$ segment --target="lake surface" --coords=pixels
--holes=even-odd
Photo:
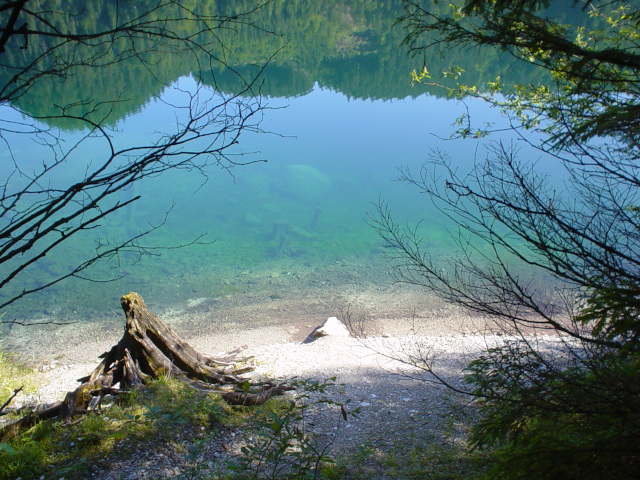
[[[282,299],[305,300],[295,308],[313,310],[314,302],[325,298],[322,314],[331,314],[329,303],[365,301],[362,292],[395,290],[380,238],[366,220],[381,198],[389,204],[398,223],[419,223],[424,246],[438,259],[453,254],[448,228],[452,227],[422,194],[396,181],[399,167],[420,168],[434,149],[446,150],[455,165],[465,170],[482,151],[478,143],[445,141],[465,106],[410,84],[411,61],[399,43],[404,33],[392,25],[395,17],[385,7],[376,19],[355,19],[349,37],[344,32],[305,66],[295,55],[283,52],[284,59],[268,72],[263,99],[267,106],[259,132],[245,132],[235,151],[239,160],[255,163],[230,169],[211,169],[206,178],[196,172],[174,171],[136,184],[122,198],[143,197],[130,208],[102,222],[100,230],[69,244],[41,261],[13,287],[19,289],[65,271],[92,251],[97,238],[122,239],[136,234],[141,228],[162,223],[168,211],[166,223],[142,242],[157,248],[187,244],[207,234],[198,244],[176,249],[160,249],[142,258],[124,251],[117,261],[90,269],[87,277],[110,282],[65,281],[7,307],[6,317],[27,320],[73,320],[92,321],[119,318],[119,296],[135,290],[158,312],[206,310],[212,317],[229,305],[241,306],[252,301],[255,313]],[[132,146],[175,122],[175,111],[166,105],[187,90],[196,91],[198,74],[176,69],[169,85],[138,96],[145,99],[113,121],[115,143]],[[81,172],[88,159],[103,146],[87,141],[70,158],[68,169],[52,180],[63,183]],[[38,164],[49,154],[33,141],[13,146],[13,150]],[[467,102],[477,120],[499,121],[497,114],[478,102]],[[69,144],[86,134],[62,124],[62,133]],[[36,112],[47,107],[23,98],[22,110]],[[303,51],[305,43],[292,35],[292,51]],[[5,169],[10,160],[9,151],[0,152]],[[200,94],[217,95],[210,86]],[[4,120],[14,113],[4,109]],[[229,82],[226,95],[235,87]],[[344,54],[345,44],[353,49]],[[485,59],[483,64],[498,67]]]

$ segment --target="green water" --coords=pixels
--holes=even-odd
[[[441,93],[410,86],[410,70],[415,64],[399,44],[404,33],[393,23],[399,12],[399,1],[368,8],[358,2],[300,3],[298,17],[310,19],[314,27],[292,24],[284,2],[273,3],[272,29],[283,29],[289,43],[267,72],[262,94],[268,108],[260,125],[263,133],[245,132],[234,152],[239,160],[254,163],[229,169],[208,169],[206,178],[197,172],[175,171],[139,183],[122,195],[124,200],[139,195],[143,198],[127,209],[102,221],[99,229],[83,233],[37,263],[1,293],[6,296],[44,282],[69,270],[95,249],[96,241],[124,241],[149,225],[159,225],[170,211],[163,226],[141,241],[151,254],[139,258],[136,252],[123,252],[117,257],[89,269],[84,275],[98,282],[67,280],[6,307],[5,317],[29,320],[98,320],[117,315],[120,295],[135,290],[158,310],[182,309],[190,305],[213,305],[221,301],[242,303],[244,298],[261,294],[266,300],[295,295],[306,298],[321,297],[329,286],[338,291],[361,285],[389,286],[392,282],[381,241],[367,220],[380,198],[389,203],[398,222],[419,222],[424,248],[442,260],[453,252],[445,218],[418,192],[396,181],[399,166],[419,169],[433,149],[446,150],[460,168],[468,168],[476,154],[477,144],[445,141],[464,106],[446,99]],[[96,96],[109,85],[120,85],[133,101],[119,106],[109,119],[113,141],[120,145],[134,145],[170,128],[176,113],[164,103],[178,98],[185,89],[195,91],[198,78],[211,85],[211,78],[176,59],[158,59],[166,86],[154,85],[139,68],[123,65],[111,73],[110,84],[89,70],[85,79],[73,78],[66,84],[47,83],[18,101],[24,112],[43,116],[51,106],[51,97],[71,104],[77,94]],[[88,140],[70,157],[68,167],[49,179],[53,184],[65,185],[82,173],[88,162],[98,160],[105,145],[100,140]],[[12,154],[35,168],[52,153],[33,142],[14,139],[11,151],[0,152],[4,177],[9,176]],[[467,59],[474,78],[482,70],[491,79],[500,67],[495,61],[470,55]],[[65,122],[55,126],[69,146],[86,133]],[[241,65],[251,48],[241,39],[235,39],[237,70],[254,68]],[[227,94],[239,88],[223,70],[216,73],[216,85]],[[497,114],[471,101],[475,118],[497,121]],[[266,53],[282,42],[282,38],[266,37],[261,46]],[[16,113],[5,108],[2,119],[9,120]],[[210,86],[201,95],[217,95]],[[197,244],[173,249],[197,240]],[[323,11],[327,25],[322,25]]]

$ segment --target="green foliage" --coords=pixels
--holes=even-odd
[[[503,347],[494,349],[468,366],[468,379],[476,388],[474,393],[483,400],[480,420],[473,428],[471,443],[474,448],[492,449],[493,466],[486,477],[494,479],[536,478],[543,479],[600,479],[633,478],[640,473],[640,358],[637,354],[629,355],[603,350],[589,352],[580,363],[554,358],[559,352],[544,356],[519,343],[510,343]]]
[[[364,480],[379,478],[404,480],[408,479],[441,480],[475,479],[487,469],[486,455],[481,452],[468,450],[467,443],[469,427],[474,421],[475,409],[466,404],[461,405],[451,397],[450,411],[436,417],[435,424],[427,423],[416,414],[417,427],[393,433],[382,441],[372,441],[352,450],[336,459],[335,463],[323,469],[323,477],[332,480]],[[425,413],[430,407],[425,405]]]
[[[54,432],[58,432],[58,428],[48,422],[44,422],[37,425],[17,438],[12,440],[8,443],[1,444],[0,455],[0,479],[6,480],[13,479],[20,477],[25,478],[34,478],[46,471],[46,466],[50,458],[54,453],[56,442],[52,440],[51,436]]]
[[[599,136],[610,136],[617,140],[633,142],[639,113],[637,83],[640,64],[636,45],[640,37],[640,14],[630,2],[591,2],[583,9],[552,9],[539,13],[537,2],[517,2],[502,6],[500,2],[464,2],[467,8],[451,6],[449,14],[431,9],[423,11],[418,2],[407,1],[411,13],[405,17],[412,27],[407,41],[414,51],[423,51],[425,31],[441,38],[433,43],[462,45],[477,44],[488,50],[495,47],[505,50],[521,61],[518,66],[534,65],[550,72],[553,77],[540,84],[538,75],[525,84],[513,78],[513,71],[498,77],[497,82],[478,82],[468,76],[447,87],[450,96],[461,98],[468,96],[480,97],[502,109],[520,128],[538,130],[547,136],[546,143],[553,146],[567,145],[576,140],[583,141]],[[414,79],[420,82],[433,84],[431,77],[414,73]],[[427,63],[429,70],[448,78],[448,69],[434,68]],[[479,10],[472,6],[477,3],[483,4]],[[461,131],[461,136],[468,136],[469,132]],[[453,60],[448,65],[457,65]]]
[[[57,478],[77,479],[86,478],[94,473],[92,469],[110,465],[113,460],[129,457],[134,450],[168,444],[185,454],[186,461],[180,468],[186,478],[213,478],[203,452],[220,429],[241,427],[251,439],[237,456],[232,458],[218,474],[229,479],[301,479],[324,478],[324,469],[334,464],[325,446],[319,447],[305,427],[311,409],[322,407],[334,409],[337,423],[357,413],[357,409],[348,412],[345,404],[336,403],[326,396],[335,386],[335,379],[320,381],[305,380],[293,382],[299,393],[295,401],[276,397],[269,400],[262,408],[248,407],[230,407],[218,396],[196,390],[179,381],[166,377],[149,383],[148,388],[135,390],[119,398],[117,403],[102,411],[92,412],[81,417],[77,423],[67,425],[54,421],[43,421],[5,444],[0,444],[0,480],[47,477],[54,472]]]
[[[388,477],[396,479],[449,480],[466,479],[470,480],[478,477],[483,471],[485,461],[481,455],[474,452],[467,451],[463,445],[434,443],[425,445],[418,444],[409,446],[400,444],[385,461],[385,473]]]
[[[432,182],[405,177],[442,203],[444,212],[459,220],[462,232],[486,241],[495,252],[486,258],[494,268],[479,267],[467,256],[454,263],[455,274],[449,277],[421,258],[414,262],[429,286],[443,297],[514,325],[518,340],[505,340],[468,365],[467,378],[482,405],[480,418],[472,430],[472,448],[491,453],[493,464],[486,477],[493,479],[615,479],[640,477],[640,303],[638,193],[640,79],[640,10],[635,2],[588,1],[570,17],[555,2],[466,0],[453,6],[448,14],[415,1],[407,0],[408,43],[415,52],[432,52],[434,46],[496,48],[506,51],[519,61],[549,71],[554,81],[542,85],[534,82],[511,86],[505,75],[482,85],[464,80],[465,71],[454,65],[443,75],[458,82],[446,91],[454,98],[476,97],[502,110],[521,138],[565,167],[567,179],[560,192],[530,163],[524,163],[499,143],[485,163],[479,162],[468,178],[449,170],[444,194]],[[538,286],[521,280],[501,248],[536,269],[544,283],[552,276],[564,290],[541,299]],[[491,126],[475,127],[467,113],[459,119],[457,137],[478,139],[491,133]],[[434,84],[435,69],[426,63],[427,68],[414,74],[414,81]],[[537,326],[557,335],[555,344],[534,335]]]
[[[595,289],[590,293],[585,306],[576,317],[577,322],[590,326],[594,335],[607,341],[618,344],[623,351],[640,352],[640,325],[638,321],[640,314],[640,286],[632,282],[622,280],[617,284]]]
[[[367,444],[356,446],[355,451],[345,456],[343,455],[335,459],[335,461],[324,466],[322,472],[322,478],[329,480],[343,480],[348,479],[359,480],[363,480],[371,478],[371,472],[367,471],[367,464],[379,457],[376,446],[368,443]]]

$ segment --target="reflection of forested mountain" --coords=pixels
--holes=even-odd
[[[114,105],[110,121],[114,121],[138,109],[179,77],[192,73],[205,82],[226,93],[243,91],[243,78],[251,78],[268,59],[277,51],[264,75],[261,94],[273,97],[286,97],[306,94],[316,83],[354,98],[390,99],[423,94],[425,87],[411,87],[409,73],[419,62],[410,58],[401,43],[405,32],[395,21],[401,13],[401,0],[276,0],[255,11],[251,18],[254,26],[220,30],[220,38],[228,49],[224,54],[233,70],[210,64],[208,60],[188,55],[172,55],[163,50],[149,47],[144,64],[138,59],[98,68],[92,67],[78,68],[75,74],[64,81],[35,82],[28,92],[16,102],[24,111],[37,116],[56,115],[53,105],[67,105],[93,99],[122,98],[121,102]],[[461,50],[428,60],[430,71],[437,72],[452,65],[463,66],[467,83],[477,84],[504,72],[496,58],[479,52]],[[114,21],[111,2],[87,0],[75,26],[79,30],[90,31]],[[6,86],[16,70],[11,68],[29,61],[24,55],[38,55],[47,45],[31,45],[23,51],[14,45],[1,59],[0,81]],[[213,15],[231,14],[252,9],[256,5],[254,0],[222,2],[200,0],[189,2],[202,13]],[[532,81],[524,69],[513,69],[512,82]],[[64,0],[50,0],[41,2],[53,11],[62,11]],[[129,4],[139,13],[148,2],[140,1]],[[447,2],[439,2],[434,8],[447,9]],[[432,94],[443,94],[435,89]]]
[[[411,59],[402,43],[406,32],[396,21],[402,13],[402,0],[346,0],[339,2],[331,0],[308,0],[292,1],[278,0],[256,15],[256,24],[282,34],[282,38],[266,35],[256,38],[255,43],[242,41],[233,44],[233,63],[248,77],[259,70],[252,52],[255,44],[259,44],[263,58],[287,42],[286,47],[271,61],[261,93],[270,96],[293,96],[307,93],[315,83],[354,98],[388,99],[419,95],[428,90],[425,86],[411,86],[410,73],[423,60]],[[497,57],[486,52],[462,50],[447,53],[446,57],[435,56],[427,61],[431,72],[438,72],[457,64],[465,69],[465,81],[471,84],[481,84],[485,78],[491,80],[504,72],[506,63],[497,61]],[[241,87],[237,76],[216,74],[216,87],[224,91],[238,91]],[[510,80],[514,83],[531,81],[529,69],[518,68]],[[432,8],[444,10],[449,8],[447,2],[440,2]],[[434,95],[445,95],[441,89],[431,88],[429,92]],[[208,84],[209,75],[204,74],[201,78]]]

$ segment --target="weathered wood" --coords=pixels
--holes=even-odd
[[[121,297],[121,303],[126,319],[125,333],[118,343],[99,357],[103,359],[90,375],[79,379],[81,385],[73,391],[66,394],[64,401],[40,412],[36,411],[17,421],[0,429],[0,440],[5,440],[14,436],[24,427],[33,425],[41,419],[59,417],[69,423],[75,415],[87,412],[95,395],[99,397],[95,403],[99,405],[104,395],[112,391],[119,384],[121,389],[142,387],[149,380],[167,374],[202,390],[222,389],[232,385],[248,385],[247,379],[239,376],[254,369],[250,366],[236,367],[236,363],[250,359],[240,357],[241,350],[237,349],[219,358],[201,354],[184,340],[149,310],[141,297],[135,292]],[[260,405],[272,396],[282,394],[287,388],[268,384],[269,389],[259,392],[229,392],[222,395],[230,404]]]
[[[293,388],[285,385],[279,385],[270,388],[259,393],[253,393],[236,391],[224,393],[222,394],[222,398],[229,403],[233,405],[254,406],[262,405],[273,396],[280,395]]]
[[[121,302],[126,318],[125,332],[121,340],[109,351],[102,355],[103,360],[89,377],[82,380],[90,382],[105,376],[105,372],[110,371],[113,378],[112,385],[121,382],[129,388],[144,384],[149,378],[156,378],[164,373],[202,387],[206,384],[237,384],[246,380],[238,375],[253,369],[249,367],[234,369],[235,364],[238,360],[237,351],[220,359],[199,353],[156,316],[149,311],[142,298],[137,293],[131,293],[122,297]]]
[[[58,402],[48,407],[38,408],[36,411],[30,412],[25,416],[16,421],[3,426],[0,430],[0,440],[5,441],[14,437],[24,429],[34,426],[40,421],[60,416],[63,404],[63,402]]]

